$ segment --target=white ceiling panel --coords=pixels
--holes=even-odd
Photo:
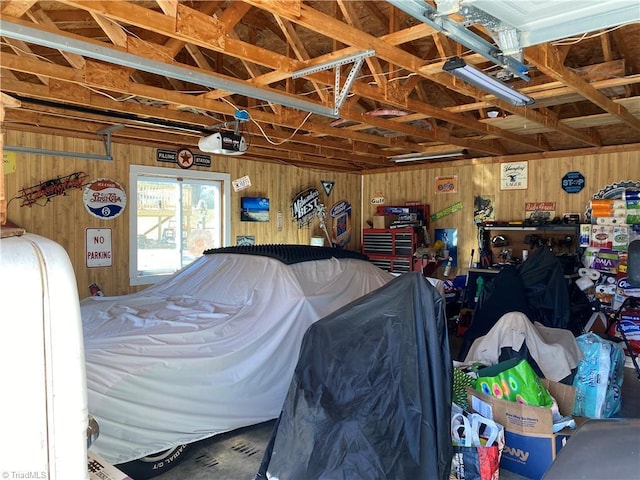
[[[575,36],[632,22],[640,22],[640,0],[463,0],[462,4],[475,7],[493,16],[514,27],[520,31],[520,46],[524,47]]]

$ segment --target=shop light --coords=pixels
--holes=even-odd
[[[405,163],[426,160],[434,160],[439,159],[460,156],[465,155],[469,152],[465,149],[460,150],[452,151],[447,151],[428,153],[416,153],[397,155],[388,157],[389,161],[396,163]]]
[[[534,103],[534,99],[525,95],[479,70],[469,65],[467,65],[465,61],[458,57],[452,57],[444,63],[443,70],[478,88],[494,95],[498,98],[516,106],[525,106]]]

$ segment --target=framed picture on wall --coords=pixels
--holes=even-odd
[[[528,187],[528,162],[524,161],[522,162],[518,162],[502,163],[500,166],[500,183],[501,190],[526,190]]]
[[[241,221],[260,222],[269,222],[269,207],[270,205],[269,198],[259,197],[241,197]]]
[[[236,237],[236,242],[237,246],[246,246],[255,245],[255,236],[249,235],[240,235]]]

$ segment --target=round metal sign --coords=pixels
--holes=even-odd
[[[111,179],[98,179],[86,186],[83,195],[83,199],[86,210],[92,215],[101,219],[110,219],[115,218],[121,214],[126,206],[127,199],[126,194],[121,185]]]
[[[194,164],[195,159],[194,156],[190,150],[186,148],[182,148],[177,151],[176,155],[176,159],[177,163],[181,168],[186,169],[191,168]]]

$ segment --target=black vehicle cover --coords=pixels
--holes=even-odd
[[[502,268],[493,281],[486,286],[480,303],[473,315],[473,321],[464,335],[464,341],[457,358],[463,362],[475,339],[487,334],[503,315],[510,312],[522,312],[533,322],[537,321],[545,326],[553,328],[568,328],[570,320],[571,308],[568,284],[564,277],[563,266],[556,256],[545,248],[537,248],[519,268],[509,265]]]
[[[567,328],[571,311],[568,283],[564,276],[564,269],[558,257],[545,248],[539,248],[534,250],[527,261],[522,264],[519,270],[520,276],[527,292],[528,301],[532,308],[537,310],[538,316],[531,317],[530,320],[539,322],[546,326],[554,328]]]
[[[452,394],[452,366],[446,324],[444,299],[418,271],[401,275],[377,290],[345,306],[313,324],[305,333],[297,366],[283,407],[256,479],[302,480],[311,479],[351,480],[400,479],[444,479],[449,477],[452,448],[450,425]]]

